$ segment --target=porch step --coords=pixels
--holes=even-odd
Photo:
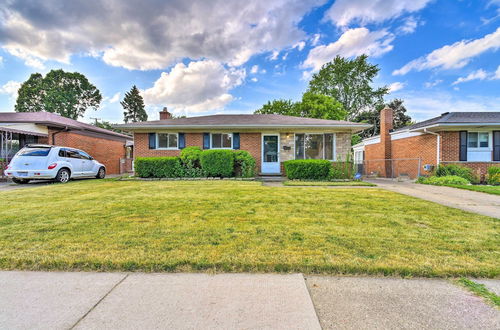
[[[259,174],[259,178],[258,179],[265,182],[281,182],[286,180],[287,179],[279,174]]]

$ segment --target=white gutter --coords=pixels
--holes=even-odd
[[[135,126],[123,125],[119,124],[117,125],[112,125],[113,127],[123,129],[161,129],[190,128],[227,128],[225,129],[234,128],[329,128],[364,129],[372,127],[372,125],[350,125],[342,124],[320,125],[251,125],[243,124],[221,125],[214,124],[212,125],[170,125],[166,124],[152,125],[145,125]]]
[[[433,132],[427,131],[427,128],[424,128],[424,133],[432,134],[433,135],[437,136],[437,152],[436,150],[437,156],[437,164],[439,167],[440,161],[440,134]]]

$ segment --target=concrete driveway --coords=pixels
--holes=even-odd
[[[476,213],[496,218],[500,218],[500,196],[484,193],[442,186],[438,186],[418,184],[408,181],[399,182],[394,180],[386,179],[368,179],[365,181],[375,183],[380,188],[438,203],[443,205],[460,209],[470,212]]]
[[[399,329],[403,328],[426,329],[468,329],[473,328],[500,329],[500,312],[477,297],[446,280],[416,279],[310,276],[306,281],[301,274],[280,275],[276,274],[146,274],[138,273],[30,272],[6,271],[0,273],[0,329],[253,329]],[[489,280],[496,285],[499,281]]]

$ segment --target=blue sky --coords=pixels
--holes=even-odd
[[[141,89],[151,119],[158,119],[157,111],[166,105],[173,113],[191,116],[221,113],[251,113],[269,100],[282,98],[298,100],[306,89],[309,77],[325,63],[337,55],[351,57],[366,53],[381,69],[374,85],[390,85],[392,92],[385,99],[402,98],[414,120],[423,120],[447,111],[500,111],[500,0],[339,0],[335,1],[313,0],[195,1],[169,0],[148,0],[138,7],[130,1],[111,0],[37,1],[8,0],[0,5],[0,111],[13,111],[17,87],[34,72],[44,73],[57,68],[84,73],[105,97],[98,111],[88,110],[83,120],[95,118],[121,123],[123,116],[119,102],[134,83]]]

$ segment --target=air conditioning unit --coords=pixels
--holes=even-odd
[[[433,171],[434,167],[434,165],[429,164],[425,164],[423,167],[424,170],[429,172]]]

